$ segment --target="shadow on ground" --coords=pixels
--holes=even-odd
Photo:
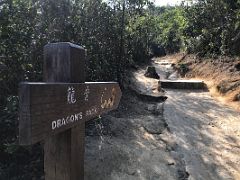
[[[240,179],[240,135],[240,114],[232,109],[220,104],[211,98],[207,92],[193,91],[169,90],[167,94],[169,98],[166,103],[164,115],[171,131],[175,137],[178,145],[176,151],[183,155],[187,170],[190,174],[190,179],[194,179],[198,180],[205,179],[213,180],[230,179]]]
[[[167,125],[163,117],[163,102],[147,102],[140,99],[131,92],[126,92],[122,99],[118,110],[102,118],[100,124],[88,124],[93,127],[88,129],[86,140],[85,169],[85,180],[92,180],[119,180],[158,180],[162,179],[167,180],[187,179],[187,173],[185,172],[185,168],[180,160],[172,156],[170,152],[173,148],[175,144],[167,129]]]

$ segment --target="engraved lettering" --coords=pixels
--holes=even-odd
[[[61,119],[57,120],[57,127],[58,129],[61,125]]]
[[[88,99],[90,91],[89,86],[87,86],[84,93],[85,97],[84,98],[85,101],[88,101]]]
[[[101,97],[101,108],[104,109],[110,108],[113,107],[116,97],[116,91],[114,87],[111,92],[111,97],[109,99],[103,100],[104,94],[104,92],[106,91],[106,87],[105,90],[105,91],[104,91]]]
[[[94,106],[92,107],[88,110],[87,109],[85,115],[88,116],[93,116],[97,114],[98,112],[97,107]]]
[[[75,114],[75,120],[78,121],[78,114]]]
[[[75,121],[74,120],[74,116],[72,114],[70,118],[71,122]]]
[[[57,126],[57,125],[56,121],[52,121],[52,130],[54,130]]]
[[[54,130],[58,128],[62,127],[75,122],[78,121],[78,120],[83,118],[82,112],[74,114],[67,116],[66,118],[62,118],[54,121],[52,121],[51,127],[52,125],[52,130]]]
[[[75,89],[73,87],[69,87],[67,93],[67,100],[68,104],[72,104],[76,103],[75,93]]]

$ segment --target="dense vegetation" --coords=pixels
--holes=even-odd
[[[191,6],[185,8],[185,17],[187,21],[187,25],[184,31],[184,35],[186,40],[186,45],[188,48],[189,52],[199,53],[200,56],[213,55],[240,55],[240,0],[199,0]]]
[[[30,148],[20,148],[17,144],[17,129],[18,123],[17,119],[18,99],[17,94],[19,81],[42,81],[42,54],[43,46],[50,42],[68,41],[81,45],[87,50],[88,68],[88,80],[94,81],[105,80],[115,80],[121,82],[124,76],[124,71],[133,64],[147,62],[151,56],[151,47],[154,45],[162,45],[167,53],[173,53],[186,50],[192,53],[197,53],[202,56],[208,55],[235,55],[239,54],[240,40],[240,0],[197,0],[194,4],[189,1],[181,6],[175,7],[155,7],[152,3],[147,0],[111,0],[107,2],[100,0],[77,0],[73,1],[59,0],[48,0],[44,1],[36,0],[2,0],[0,3],[0,128],[0,177],[6,177],[14,179],[15,174],[10,170],[16,169],[16,162],[20,161],[30,155],[33,150]],[[19,168],[18,175],[23,174],[23,180],[31,177],[24,177],[24,168]],[[24,163],[20,167],[26,167]]]

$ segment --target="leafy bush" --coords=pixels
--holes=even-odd
[[[217,0],[212,0],[206,1],[198,0],[190,6],[184,7],[185,11],[185,16],[188,22],[184,32],[186,39],[186,44],[189,52],[197,53],[201,56],[210,56],[214,54],[219,55],[235,55],[240,54],[239,44],[240,40],[240,4],[240,0],[236,1],[232,0],[228,1],[224,0],[215,1]]]
[[[189,68],[187,64],[178,64],[178,68],[179,72],[181,75],[182,76],[184,76],[189,70]]]
[[[24,148],[18,146],[17,139],[18,133],[18,119],[17,115],[18,101],[18,84],[22,81],[42,81],[43,69],[42,71],[43,51],[43,46],[51,42],[67,41],[81,45],[87,50],[88,77],[87,81],[117,81],[121,82],[127,67],[134,63],[149,61],[150,44],[158,42],[163,43],[158,38],[161,19],[148,8],[153,5],[147,0],[135,1],[130,0],[126,1],[120,1],[110,0],[109,4],[100,0],[77,0],[73,1],[59,0],[49,0],[45,1],[33,0],[4,0],[0,2],[0,124],[1,128],[0,149],[0,170],[5,172],[0,172],[0,179],[14,179],[14,175],[19,179],[31,179],[30,175],[26,175],[26,167],[29,163],[38,159],[32,152],[36,150],[36,155],[41,154],[41,149],[37,146]],[[170,46],[166,39],[164,43]],[[12,173],[14,170],[19,169],[16,173]],[[174,39],[177,34],[173,32]],[[24,163],[20,160],[24,159]]]

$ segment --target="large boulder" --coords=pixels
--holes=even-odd
[[[156,71],[155,67],[152,66],[148,66],[144,75],[146,77],[157,79],[161,79],[160,78]]]

